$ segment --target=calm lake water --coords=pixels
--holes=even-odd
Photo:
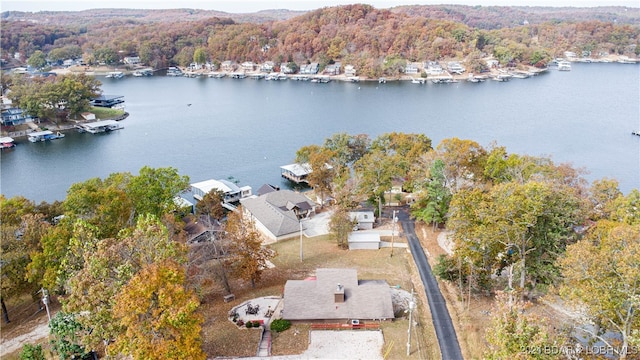
[[[121,123],[125,129],[102,135],[68,133],[64,139],[34,144],[22,139],[15,149],[1,153],[1,191],[6,197],[21,195],[36,201],[62,200],[71,184],[95,177],[105,177],[114,172],[137,172],[143,166],[176,168],[193,182],[232,177],[256,189],[264,183],[285,185],[280,177],[279,166],[293,162],[297,148],[310,144],[320,144],[334,133],[367,134],[372,138],[389,131],[423,133],[432,139],[435,147],[442,139],[454,137],[474,140],[487,148],[494,141],[512,153],[550,156],[556,163],[567,162],[590,171],[586,179],[616,178],[625,194],[640,185],[640,137],[630,135],[632,130],[640,130],[640,66],[617,64],[574,64],[571,72],[550,71],[537,77],[500,82],[413,85],[409,82],[316,84],[308,82],[165,77],[127,78],[117,80],[101,78],[103,93],[124,95],[130,116]]]

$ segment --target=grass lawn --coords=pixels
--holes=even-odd
[[[91,107],[89,111],[89,112],[94,113],[97,119],[100,119],[113,118],[124,114],[125,111],[120,109],[116,109],[100,107]]]
[[[300,260],[300,243],[298,238],[282,241],[271,245],[279,253],[273,261],[275,268],[266,270],[262,280],[256,284],[256,289],[251,289],[250,285],[233,282],[231,286],[236,299],[228,304],[222,301],[223,290],[212,287],[201,308],[205,318],[203,329],[204,349],[209,357],[224,356],[255,356],[259,339],[259,329],[239,329],[227,319],[227,313],[233,307],[247,300],[263,296],[282,296],[286,281],[290,279],[302,279],[313,274],[317,268],[357,268],[359,279],[385,279],[392,287],[397,285],[410,292],[412,287],[416,288],[418,309],[414,314],[414,319],[417,324],[412,332],[412,349],[410,358],[440,358],[439,351],[428,306],[418,274],[410,254],[404,249],[395,249],[393,258],[390,249],[352,251],[339,249],[335,241],[326,236],[311,238],[303,238],[303,261]],[[309,325],[294,325],[288,330],[280,334],[272,333],[272,355],[300,354],[307,349],[309,337]],[[380,323],[385,339],[384,353],[388,352],[387,359],[406,358],[406,349],[408,320],[404,314],[402,318]]]

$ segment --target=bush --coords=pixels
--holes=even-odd
[[[271,322],[270,328],[272,331],[279,332],[285,331],[291,327],[291,322],[287,320],[281,319],[276,319]]]
[[[254,327],[253,326],[253,322],[251,321],[247,321],[246,326],[248,328]]]
[[[242,327],[244,324],[243,320],[239,320],[236,322],[237,326]]]
[[[439,278],[447,281],[454,282],[459,279],[459,272],[455,260],[451,257],[443,254],[439,255],[433,268],[433,273]]]
[[[257,328],[260,327],[261,323],[260,325],[260,321],[255,320],[254,322],[253,320],[253,327]]]
[[[19,357],[20,360],[45,360],[45,357],[42,348],[40,344],[36,345],[26,344],[23,347]]]

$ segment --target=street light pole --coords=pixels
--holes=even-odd
[[[407,351],[406,355],[408,356],[410,355],[411,339],[411,328],[413,320],[412,319],[412,312],[415,306],[414,297],[414,290],[412,287],[411,298],[411,299],[409,303],[409,317],[408,336],[407,347]]]

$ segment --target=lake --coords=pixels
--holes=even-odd
[[[571,72],[560,72],[552,69],[536,77],[500,82],[437,84],[413,84],[407,81],[346,83],[336,81],[325,84],[288,80],[282,81],[169,77],[162,76],[116,79],[101,78],[104,95],[124,95],[130,116],[121,122],[125,129],[106,134],[97,135],[68,132],[66,138],[42,143],[31,143],[22,139],[14,149],[2,152],[0,160],[2,194],[8,197],[22,195],[37,202],[63,200],[70,185],[94,177],[107,177],[110,173],[127,171],[136,174],[142,166],[177,168],[182,175],[188,175],[192,182],[233,177],[242,185],[251,185],[256,191],[263,183],[285,186],[278,167],[293,162],[296,150],[305,145],[320,144],[334,133],[367,134],[372,138],[389,131],[424,133],[433,140],[434,148],[442,139],[454,137],[474,140],[486,148],[494,142],[512,153],[549,156],[557,163],[567,162],[590,172],[585,176],[590,181],[605,177],[617,179],[624,193],[640,187],[640,137],[631,135],[632,130],[640,130],[640,66],[628,64],[574,64]]]

